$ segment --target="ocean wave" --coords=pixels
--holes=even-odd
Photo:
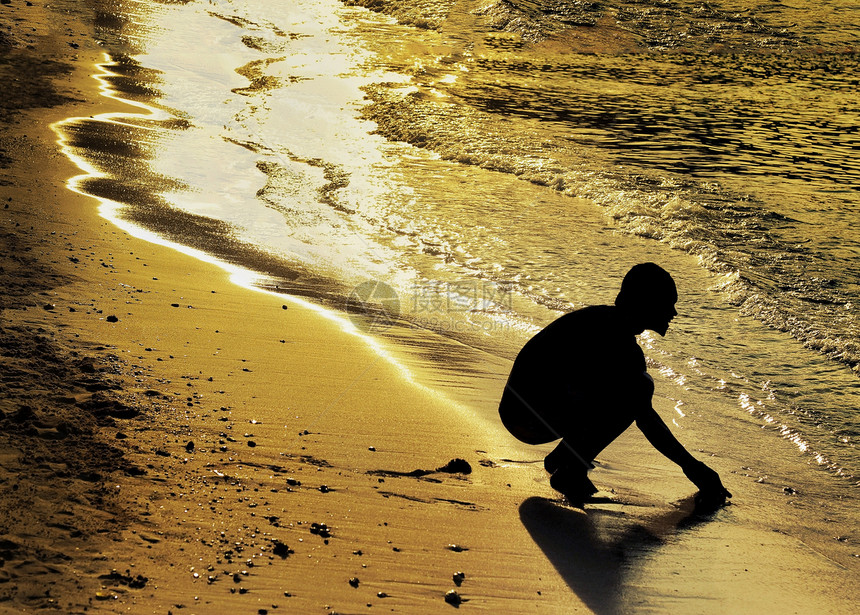
[[[377,124],[377,132],[389,139],[432,150],[448,160],[516,176],[525,181],[552,188],[569,196],[586,198],[603,207],[617,229],[629,234],[657,240],[698,257],[703,266],[730,279],[722,288],[742,312],[795,337],[807,346],[849,366],[860,376],[860,350],[856,341],[860,328],[851,290],[828,270],[828,256],[808,245],[781,240],[778,230],[796,224],[795,220],[767,209],[752,196],[734,193],[715,182],[703,182],[681,177],[658,176],[595,168],[586,161],[586,149],[564,143],[538,125],[519,123],[417,91],[380,84],[366,88],[368,103],[362,114]]]
[[[814,22],[798,23],[789,9],[778,12],[765,7],[747,6],[735,9],[697,1],[664,2],[656,0],[594,2],[590,0],[493,0],[475,5],[469,13],[481,21],[480,29],[512,33],[531,43],[554,39],[562,40],[569,44],[577,44],[576,36],[598,27],[617,29],[619,34],[629,33],[641,49],[656,50],[710,49],[719,51],[734,50],[782,50],[826,43]],[[391,16],[402,24],[429,29],[444,30],[452,14],[465,10],[454,0],[340,0],[347,6],[358,6]]]

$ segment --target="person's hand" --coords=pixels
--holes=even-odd
[[[725,505],[727,498],[731,498],[732,494],[724,487],[717,472],[712,469],[702,462],[696,461],[683,468],[685,474],[699,489],[699,493],[695,497],[695,507],[698,512],[711,512]]]

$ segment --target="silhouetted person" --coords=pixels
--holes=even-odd
[[[646,371],[646,362],[635,336],[649,328],[664,337],[676,312],[677,291],[674,281],[666,271],[651,262],[634,266],[624,278],[614,306],[591,306],[568,313],[553,322],[527,342],[516,358],[498,409],[502,422],[515,437],[528,444],[541,444],[562,438],[561,442],[545,459],[545,468],[551,474],[550,485],[579,508],[597,491],[586,475],[594,458],[634,422],[656,449],[681,467],[686,476],[699,488],[698,503],[703,508],[713,509],[724,504],[731,495],[723,486],[717,473],[691,455],[678,441],[652,407],[653,381]]]

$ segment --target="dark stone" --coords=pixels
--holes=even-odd
[[[457,591],[452,589],[448,591],[445,595],[445,602],[454,606],[457,607],[463,602],[462,598]]]
[[[455,458],[450,461],[436,470],[438,472],[452,473],[469,474],[472,472],[472,467],[467,461],[461,458]]]
[[[284,543],[276,539],[272,539],[273,547],[273,554],[284,559],[294,552]]]

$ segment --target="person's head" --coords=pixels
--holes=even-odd
[[[615,305],[623,311],[638,333],[646,329],[653,330],[662,336],[666,334],[670,322],[677,314],[674,306],[678,298],[676,286],[670,274],[654,263],[642,263],[631,268],[624,278],[619,292],[615,300]]]

